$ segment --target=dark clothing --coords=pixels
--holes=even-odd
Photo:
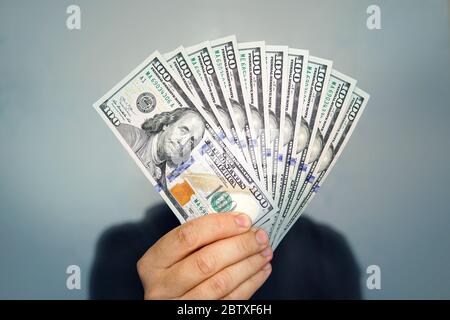
[[[275,251],[272,263],[273,270],[271,275],[264,285],[254,294],[253,299],[361,299],[360,274],[356,261],[344,237],[330,228],[312,221],[308,218],[302,216]],[[90,298],[95,299],[143,299],[143,289],[136,268],[136,263],[149,247],[164,234],[179,225],[178,220],[166,205],[161,205],[156,207],[149,209],[143,221],[114,227],[106,231],[99,240],[90,280]]]

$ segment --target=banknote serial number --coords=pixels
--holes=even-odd
[[[198,316],[206,318],[216,316],[234,316],[238,315],[240,316],[271,315],[272,313],[272,309],[270,304],[224,304],[219,307],[213,306],[193,306],[185,304],[184,306],[179,306],[177,311],[177,315],[183,315]]]

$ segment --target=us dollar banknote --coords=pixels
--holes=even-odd
[[[267,99],[268,119],[268,130],[269,128],[268,143],[269,147],[266,151],[266,155],[268,159],[268,170],[270,182],[269,191],[274,199],[277,199],[279,171],[282,166],[283,156],[281,152],[284,143],[283,136],[284,129],[286,97],[288,76],[288,46],[266,46],[266,56],[268,79],[268,95]]]
[[[209,41],[206,41],[185,49],[191,61],[193,67],[199,78],[207,89],[204,93],[209,97],[214,104],[218,113],[218,121],[221,123],[224,130],[229,141],[232,141],[241,152],[242,157],[247,161],[246,148],[244,148],[246,142],[242,132],[238,128],[238,122],[234,113],[232,104],[220,80],[216,65],[213,56]]]
[[[305,85],[306,71],[306,66],[308,62],[309,51],[289,48],[288,53],[288,76],[285,106],[285,117],[284,126],[282,132],[284,141],[284,145],[281,152],[283,160],[278,181],[278,194],[275,200],[279,208],[283,204],[288,182],[296,161],[295,157],[297,153],[295,149],[300,138],[300,128],[301,116],[303,108],[303,101]],[[275,234],[278,219],[284,219],[283,212],[279,211],[274,214],[271,228],[269,233],[272,237],[272,242]]]
[[[260,158],[262,181],[268,191],[267,166],[267,159],[265,154],[266,148],[268,109],[265,108],[267,89],[267,75],[265,51],[265,42],[247,42],[238,44],[239,49],[240,61],[245,89],[248,95],[248,100],[250,107],[252,120],[254,125],[253,132],[253,136],[257,141],[255,149],[256,156]]]
[[[325,151],[321,155],[319,162],[315,170],[316,178],[309,191],[303,196],[301,201],[294,211],[294,213],[284,225],[275,242],[274,248],[276,248],[284,237],[300,216],[316,194],[320,187],[326,179],[342,153],[362,115],[370,97],[366,92],[356,87],[351,96],[351,101],[345,109],[340,112],[344,115],[338,117],[331,132],[331,136],[325,147]],[[331,151],[326,151],[328,148]]]
[[[159,53],[155,52],[103,97],[95,103],[94,107],[152,184],[176,215],[181,222],[213,212],[238,211],[247,213],[254,221],[262,215],[270,217],[272,212],[276,209],[270,198],[259,183],[253,173],[248,171],[231,152],[228,141],[219,136],[220,130],[216,126],[208,113],[201,106],[201,101],[192,96],[181,80]]]
[[[245,85],[243,82],[242,70],[240,66],[238,46],[235,35],[222,38],[211,41],[211,47],[213,51],[213,58],[216,64],[220,80],[231,102],[234,114],[237,120],[237,130],[244,135],[246,142],[244,149],[247,161],[253,168],[259,180],[263,182],[262,175],[263,177],[260,158],[256,156],[256,150],[257,143],[254,131],[255,126],[253,120],[247,94],[245,92]]]
[[[324,92],[329,81],[332,65],[332,61],[313,56],[309,56],[306,73],[305,84],[305,93],[304,97],[302,115],[300,123],[300,129],[298,143],[296,147],[296,162],[292,177],[289,182],[289,188],[288,195],[284,200],[283,205],[281,209],[285,216],[289,214],[289,210],[293,208],[296,193],[300,180],[307,169],[306,164],[313,148],[309,148],[313,145],[315,133],[317,131],[318,123],[316,123],[316,118],[324,99]],[[282,224],[282,221],[277,222]]]

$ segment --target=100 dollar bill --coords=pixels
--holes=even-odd
[[[269,217],[276,208],[253,174],[246,169],[231,152],[228,141],[219,136],[220,130],[214,123],[209,114],[200,107],[200,102],[191,95],[180,79],[158,52],[155,52],[96,103],[94,107],[146,176],[174,212],[181,222],[213,212],[238,211],[247,213],[253,221],[262,216]]]
[[[238,44],[239,47],[240,61],[245,87],[248,97],[251,113],[251,117],[254,125],[253,136],[257,141],[255,152],[259,158],[261,166],[262,181],[268,191],[267,166],[267,159],[265,152],[267,146],[268,128],[268,110],[265,106],[266,102],[267,86],[267,75],[265,49],[265,44],[262,40],[261,42],[247,42]]]
[[[266,56],[268,79],[268,92],[266,109],[268,109],[268,126],[269,130],[268,139],[268,149],[265,151],[268,158],[268,170],[270,185],[268,190],[271,194],[274,200],[277,198],[279,173],[282,166],[283,156],[280,152],[283,146],[283,137],[285,116],[285,111],[288,74],[288,46],[266,46]]]

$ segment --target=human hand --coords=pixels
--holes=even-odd
[[[170,231],[156,242],[141,258],[137,264],[138,272],[145,291],[144,299],[249,299],[267,279],[271,272],[270,260],[272,259],[273,253],[269,245],[269,239],[264,230],[251,228],[251,220],[247,215],[236,213],[220,213],[207,215],[190,221]]]

